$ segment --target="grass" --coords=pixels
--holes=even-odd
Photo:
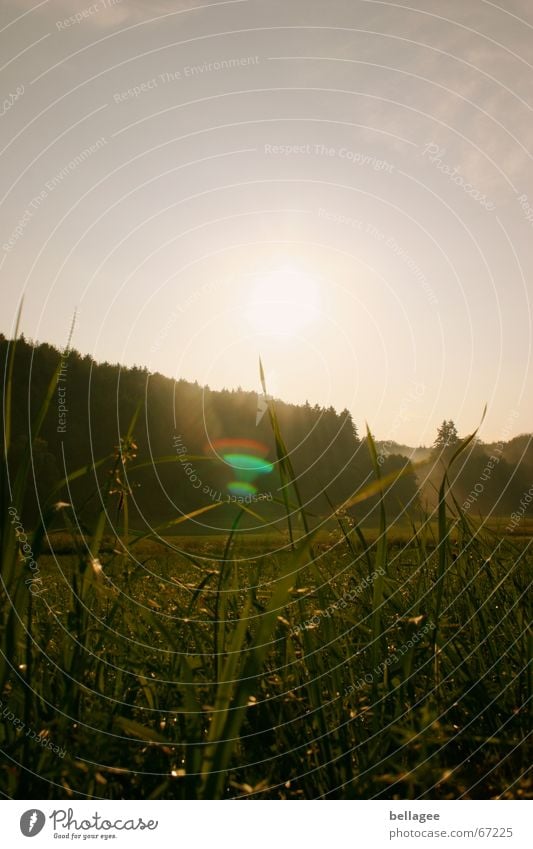
[[[466,516],[442,483],[438,516],[421,516],[410,526],[390,526],[381,500],[380,527],[371,534],[356,522],[351,509],[334,510],[325,528],[313,530],[301,503],[272,401],[269,407],[287,516],[286,535],[241,533],[239,510],[228,537],[178,536],[187,524],[179,521],[158,529],[158,537],[128,527],[128,471],[135,463],[135,418],[118,449],[101,463],[109,468],[113,489],[102,492],[102,509],[91,535],[82,534],[67,501],[71,478],[92,472],[89,468],[73,473],[43,507],[41,524],[31,533],[17,524],[26,487],[31,486],[31,453],[13,479],[4,455],[2,463],[2,572],[0,697],[2,702],[0,788],[6,796],[17,798],[345,798],[530,798],[531,638],[528,592],[531,573],[531,539],[508,539],[493,526]],[[31,436],[36,440],[56,384],[54,374]],[[14,344],[5,375],[5,417],[9,421]],[[368,492],[384,492],[391,481],[380,479],[374,444],[369,434],[376,479]],[[354,495],[355,510],[363,509],[365,492]],[[109,517],[122,528],[117,536]]]

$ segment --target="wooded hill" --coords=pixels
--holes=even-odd
[[[130,526],[137,528],[152,527],[218,502],[222,506],[178,527],[181,532],[202,532],[230,526],[243,503],[270,523],[283,514],[277,451],[268,412],[260,401],[261,420],[257,423],[258,394],[238,389],[217,391],[183,380],[174,380],[142,368],[98,362],[73,350],[63,353],[48,344],[31,344],[22,338],[17,342],[13,383],[12,438],[9,466],[12,477],[30,443],[30,422],[34,422],[56,367],[61,368],[46,419],[33,451],[33,491],[27,495],[24,520],[35,525],[41,506],[52,496],[72,503],[81,525],[90,523],[99,510],[106,493],[112,491],[108,506],[111,519],[121,522],[122,486],[111,475],[119,447],[140,404],[126,466]],[[374,480],[370,453],[348,410],[274,402],[285,445],[297,478],[298,489],[313,524],[331,513],[330,501],[337,507]],[[457,465],[453,492],[461,504],[476,492],[467,509],[476,514],[511,515],[533,481],[533,446],[531,436],[523,435],[500,446],[475,443]],[[401,468],[405,473],[387,489],[386,504],[389,521],[419,515],[421,507],[434,504],[434,494],[453,446],[439,446],[414,452],[413,457],[426,459],[414,469],[402,448],[390,443],[377,443],[381,474],[389,482]],[[376,495],[355,506],[352,512],[366,525],[377,522]],[[89,466],[89,472],[61,492],[53,492],[60,480],[82,466]],[[8,340],[0,334],[0,361],[4,380]],[[492,455],[498,458],[487,474],[487,461]],[[291,489],[287,498],[295,505],[295,493]],[[259,521],[247,516],[248,524],[260,525]],[[529,503],[523,516],[533,514]]]
[[[97,363],[73,350],[63,354],[48,344],[32,345],[22,338],[16,345],[13,388],[11,471],[13,475],[30,442],[30,423],[34,421],[58,363],[61,369],[50,408],[34,449],[34,487],[25,504],[25,520],[33,525],[38,517],[38,502],[44,504],[60,480],[80,467],[94,464],[118,449],[140,404],[141,408],[132,434],[135,444],[125,468],[130,489],[130,524],[138,528],[172,520],[218,501],[222,506],[179,528],[185,532],[203,531],[230,525],[242,503],[270,521],[283,514],[276,449],[268,410],[257,424],[258,394],[240,390],[215,391],[184,380],[174,380],[142,368]],[[297,480],[300,495],[314,523],[332,512],[328,500],[338,506],[374,479],[369,451],[347,410],[274,402],[280,428]],[[112,498],[113,511],[121,504],[121,493],[109,476],[114,460],[111,455],[108,461],[74,482],[60,497],[74,505],[79,520],[89,522],[99,510],[106,490],[117,489]],[[390,488],[386,502],[392,519],[406,508],[414,511],[417,501],[417,484],[407,459],[398,455],[387,456],[381,468],[383,476],[405,467],[407,473]],[[359,506],[357,513],[367,521],[375,521],[375,496]],[[4,376],[8,341],[0,336],[0,360]],[[295,492],[287,493],[291,504],[295,504]]]

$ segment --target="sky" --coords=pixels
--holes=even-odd
[[[479,436],[489,442],[532,431],[531,299],[533,223],[533,67],[531,60],[533,9],[529,0],[507,0],[504,6],[487,0],[410,0],[404,4],[371,0],[229,0],[225,2],[122,0],[2,0],[0,11],[0,331],[11,336],[18,304],[24,294],[22,329],[27,338],[64,346],[74,311],[78,311],[72,346],[98,360],[146,366],[149,370],[219,388],[260,389],[258,358],[263,358],[269,392],[289,402],[348,408],[361,430],[366,420],[377,437],[409,444],[432,444],[441,420],[452,418],[463,436],[478,427],[485,404],[489,405]]]

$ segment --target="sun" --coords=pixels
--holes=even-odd
[[[321,305],[321,292],[318,280],[301,268],[290,264],[281,266],[253,276],[246,296],[247,300],[245,316],[254,331],[259,334],[294,335],[298,333],[306,326],[320,317]]]

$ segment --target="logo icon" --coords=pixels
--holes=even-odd
[[[33,837],[40,833],[44,826],[46,821],[45,813],[37,809],[31,809],[22,814],[20,821],[20,828],[23,835],[27,837]]]

